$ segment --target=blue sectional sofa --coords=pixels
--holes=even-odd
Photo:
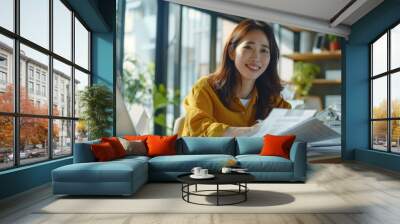
[[[283,181],[294,182],[304,182],[306,178],[306,142],[295,142],[292,146],[290,153],[290,160],[281,157],[271,156],[258,156],[263,144],[263,137],[240,137],[236,138],[224,137],[184,137],[177,140],[177,155],[152,157],[140,156],[128,156],[121,159],[105,162],[96,162],[89,145],[99,142],[95,141],[75,144],[74,163],[52,170],[52,185],[54,194],[82,195],[130,195],[134,193],[143,185],[149,181],[157,182],[162,181],[175,181],[178,175],[189,172],[194,167],[199,166],[208,169],[212,172],[218,172],[230,159],[236,159],[242,168],[247,168],[249,172],[256,177],[256,181],[265,182]]]

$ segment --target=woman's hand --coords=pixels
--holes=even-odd
[[[251,136],[258,132],[261,127],[261,124],[257,122],[257,123],[250,127],[229,127],[224,134],[225,137],[246,137]]]

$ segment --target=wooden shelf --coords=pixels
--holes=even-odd
[[[281,56],[291,59],[295,61],[309,61],[328,60],[332,60],[332,59],[336,60],[340,60],[341,58],[341,52],[340,50],[338,51],[324,51],[320,53],[301,53],[285,54]]]

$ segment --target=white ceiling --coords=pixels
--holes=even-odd
[[[347,37],[351,31],[350,27],[359,19],[381,3],[384,0],[355,0],[347,10],[343,11],[336,20],[331,21],[337,13],[348,4],[352,0],[246,0],[166,0],[179,4],[191,6],[219,12],[234,15],[276,23],[283,25],[305,29],[325,33],[329,33],[341,36]]]
[[[255,7],[268,8],[299,15],[312,17],[314,18],[327,20],[327,22],[331,18],[345,6],[351,0],[297,0],[254,0],[246,1],[240,0],[225,0],[228,2],[233,2],[237,3],[250,5]]]

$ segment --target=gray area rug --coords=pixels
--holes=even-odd
[[[151,183],[145,185],[134,195],[130,197],[81,197],[63,196],[57,197],[51,202],[41,206],[35,213],[74,214],[96,214],[155,213],[360,213],[360,209],[356,205],[344,200],[331,192],[320,186],[315,184],[271,183],[259,183],[249,184],[248,201],[236,205],[218,206],[197,205],[188,203],[182,200],[181,195],[181,185],[177,183]],[[202,197],[194,196],[190,200],[201,203],[216,204],[215,196]],[[215,185],[201,185],[197,190],[210,190],[215,189]],[[224,197],[222,203],[228,203],[241,198],[231,197]],[[229,185],[223,189],[231,189],[235,186]]]

